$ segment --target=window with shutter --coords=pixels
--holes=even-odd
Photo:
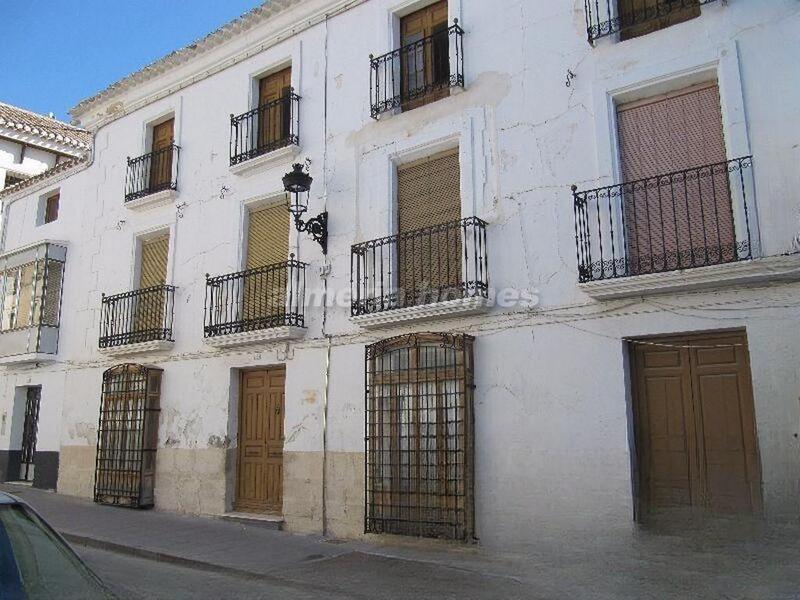
[[[401,71],[401,90],[403,99],[402,110],[406,111],[437,100],[448,95],[450,75],[449,62],[448,13],[447,0],[442,0],[406,16],[402,18],[400,23],[402,52]],[[421,42],[427,38],[429,43]]]
[[[701,7],[698,0],[618,0],[617,5],[620,24],[620,40],[625,40],[644,35],[701,16]]]
[[[292,91],[291,80],[291,68],[287,68],[269,75],[259,80],[259,104],[258,135],[257,146],[260,151],[270,151],[286,144],[290,136],[291,122],[291,105],[288,99]]]
[[[285,266],[289,252],[289,213],[285,205],[281,204],[250,212],[249,216],[246,269],[251,272],[244,277],[242,283],[243,320],[245,329],[259,329],[281,322],[286,312],[286,294],[289,270]]]
[[[463,235],[458,226],[443,226],[457,223],[461,218],[460,177],[459,156],[456,150],[398,168],[397,193],[398,253],[398,288],[401,294],[400,306],[413,306],[462,297],[461,255]]]
[[[169,235],[164,235],[141,243],[139,286],[140,290],[166,285],[169,244]],[[166,292],[155,290],[153,292],[142,295],[137,300],[135,324],[135,332],[141,332],[155,330],[160,330],[164,328],[164,315]]]
[[[170,187],[172,180],[172,167],[173,155],[172,146],[174,143],[174,119],[170,119],[166,121],[154,126],[152,132],[152,140],[150,172],[150,187],[151,191],[156,191]]]
[[[44,222],[46,224],[57,220],[59,212],[60,195],[58,192],[48,197],[45,201]]]

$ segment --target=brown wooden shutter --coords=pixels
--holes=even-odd
[[[461,278],[462,232],[457,223],[461,219],[460,174],[458,150],[427,159],[398,169],[398,240],[397,244],[398,266],[398,287],[401,293],[400,306],[406,306],[425,304],[461,297]],[[448,227],[435,227],[451,223]]]
[[[446,33],[448,20],[448,9],[447,0],[442,0],[403,17],[400,22],[401,36],[401,46],[406,47],[432,35],[437,34],[436,38],[429,44],[415,46],[403,52],[401,64],[401,80],[402,94],[405,100],[401,108],[406,111],[439,99],[449,94],[449,85],[445,85],[440,89],[426,89],[429,87],[449,81],[449,40]]]
[[[143,241],[141,245],[140,276],[140,281],[139,288],[142,289],[165,284],[167,276],[167,267],[169,244],[169,236],[165,235],[151,240]]]
[[[724,173],[699,178],[692,172],[685,183],[676,178],[680,185],[670,185],[670,179],[659,180],[663,193],[654,183],[646,188],[629,189],[624,198],[624,205],[629,261],[633,266],[633,274],[667,269],[659,268],[662,261],[669,262],[674,257],[679,257],[681,266],[691,266],[692,253],[703,252],[705,261],[706,248],[713,248],[718,258],[710,262],[724,262],[732,259],[735,238],[728,180]],[[707,83],[668,94],[618,106],[618,138],[623,180],[628,182],[727,161],[718,88],[717,83]]]
[[[152,153],[150,169],[150,187],[152,191],[158,191],[158,188],[162,188],[169,185],[172,179],[172,162],[173,154],[170,148],[174,142],[174,119],[170,119],[153,127],[152,138]]]
[[[45,224],[55,221],[58,217],[59,211],[60,193],[55,193],[46,199],[44,221]]]
[[[279,145],[279,142],[288,138],[291,127],[290,123],[291,113],[289,105],[285,103],[271,104],[280,99],[288,96],[291,92],[291,66],[278,72],[269,75],[259,80],[259,108],[260,106],[258,125],[258,147],[268,151]]]
[[[619,39],[624,40],[644,35],[700,16],[701,12],[701,6],[684,0],[618,0],[617,5],[621,30]],[[658,16],[661,11],[664,15]]]
[[[251,269],[263,266],[284,262],[288,259],[289,247],[289,214],[287,208],[282,204],[250,212],[249,219],[246,269]]]

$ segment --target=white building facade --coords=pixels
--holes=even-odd
[[[281,520],[286,529],[344,537],[389,533],[471,540],[498,547],[559,535],[625,534],[672,509],[796,520],[800,514],[799,427],[800,156],[799,6],[792,0],[691,3],[653,13],[646,2],[535,3],[510,1],[276,0],[78,104],[72,116],[95,136],[91,158],[17,190],[3,192],[3,331],[0,335],[0,448],[7,481],[31,463],[33,484],[104,502],[198,514],[259,513]],[[313,178],[309,192],[287,197],[305,208],[300,225],[327,212],[326,247],[293,221],[282,179],[295,162]],[[57,220],[40,224],[41,199],[57,191],[62,202]]]

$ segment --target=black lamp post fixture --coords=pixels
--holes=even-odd
[[[317,217],[309,219],[304,222],[301,217],[307,211],[309,192],[313,179],[304,169],[303,164],[295,163],[291,172],[287,173],[282,179],[286,191],[293,195],[293,200],[288,198],[288,210],[293,215],[295,226],[298,232],[308,232],[321,245],[323,254],[327,254],[327,239],[328,235],[327,226],[328,215],[327,211],[320,213]]]

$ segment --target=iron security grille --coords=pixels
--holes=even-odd
[[[717,0],[585,0],[585,14],[588,39],[591,44],[596,40],[619,32],[622,38],[632,37],[660,29],[698,15],[702,5],[708,4]]]
[[[299,96],[292,91],[282,97],[267,103],[238,116],[231,115],[230,160],[232,166],[286,146],[299,144]]]
[[[161,369],[151,368],[133,364],[126,364],[110,368],[104,373],[98,430],[94,498],[94,502],[131,507],[152,507],[154,500],[155,457],[157,448],[160,401]]]
[[[41,387],[28,387],[26,393],[25,415],[23,429],[23,436],[20,461],[20,480],[25,481],[33,481],[34,477],[34,462],[36,449],[41,393]]]
[[[473,337],[438,333],[401,336],[372,344],[366,348],[365,499],[365,532],[443,538],[466,541],[474,535],[473,495]]]
[[[177,190],[178,171],[180,147],[173,143],[166,147],[135,158],[127,158],[127,165],[125,203],[164,190]]]
[[[176,287],[168,285],[159,285],[144,289],[127,292],[112,296],[102,296],[101,331],[99,341],[100,349],[154,341],[173,341],[174,294]]]
[[[464,31],[456,22],[451,26],[379,57],[370,56],[371,77],[370,82],[371,106],[371,116],[377,119],[380,114],[386,111],[402,107],[405,111],[416,106],[429,96],[452,87],[464,87],[463,44]],[[455,71],[451,73],[451,64],[455,67]]]
[[[720,163],[698,167],[587,191],[579,191],[573,186],[577,256],[580,283],[585,282],[706,266],[754,258],[754,236],[751,230],[753,183],[751,170],[752,158],[748,156]]]
[[[207,276],[206,285],[205,320],[205,338],[284,326],[304,327],[305,281],[305,263],[292,259],[285,262],[215,277]]]
[[[476,216],[465,219],[424,228],[353,245],[351,251],[351,279],[352,299],[351,314],[355,316],[452,300],[476,297],[488,297],[488,264],[486,242],[486,223]]]

